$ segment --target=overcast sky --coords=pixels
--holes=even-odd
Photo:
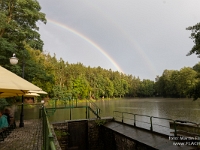
[[[44,51],[50,52],[53,56],[54,52],[59,60],[60,56],[65,61],[72,63],[82,62],[85,66],[97,67],[99,66],[103,68],[122,71],[126,74],[131,74],[142,79],[149,79],[154,80],[157,75],[161,75],[165,69],[174,70],[179,70],[184,67],[193,67],[199,60],[196,55],[186,56],[194,44],[190,38],[189,39],[191,31],[187,31],[186,28],[200,22],[200,0],[95,0],[88,1],[84,0],[38,0],[42,8],[42,12],[46,14],[47,20],[47,24],[38,23],[40,28],[39,32],[44,43]]]

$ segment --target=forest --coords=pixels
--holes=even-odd
[[[184,67],[179,70],[164,70],[162,75],[155,77],[155,82],[148,79],[142,80],[138,77],[126,74],[116,71],[109,70],[99,67],[84,66],[80,61],[75,64],[71,64],[61,58],[58,59],[54,53],[53,57],[50,53],[43,51],[43,43],[38,32],[37,22],[39,21],[45,24],[47,21],[44,13],[40,12],[41,8],[38,2],[30,0],[10,1],[5,0],[0,2],[0,65],[22,77],[22,69],[24,65],[24,75],[25,79],[40,87],[45,91],[49,93],[48,97],[53,98],[62,99],[68,97],[68,98],[89,99],[95,99],[125,97],[178,97],[176,98],[192,97],[196,99],[200,96],[199,92],[200,86],[200,81],[199,77],[200,69],[200,63],[194,64],[194,67]],[[189,55],[193,54],[200,55],[199,36],[200,23],[185,29],[191,30],[191,37],[194,41],[194,46],[188,54]],[[13,54],[14,52],[19,59],[19,63],[13,66],[9,63],[9,59]]]
[[[48,53],[43,52],[39,50],[32,49],[30,46],[26,46],[24,50],[26,51],[27,55],[25,62],[26,62],[25,73],[25,79],[31,82],[40,87],[45,91],[49,93],[49,97],[52,98],[63,99],[61,98],[71,97],[81,99],[95,99],[125,97],[169,97],[178,98],[193,97],[193,95],[198,86],[199,80],[198,76],[200,72],[200,63],[196,64],[193,68],[189,67],[184,67],[179,70],[164,70],[162,75],[155,77],[155,82],[148,79],[141,79],[132,75],[128,75],[117,71],[107,70],[103,68],[99,67],[95,67],[85,66],[81,63],[71,64],[64,61],[61,57],[58,61],[55,54],[52,56]],[[18,65],[14,66],[9,65],[10,69],[14,70],[19,71],[19,77],[21,74],[20,62]],[[2,66],[7,67],[7,65],[5,66],[1,64]]]

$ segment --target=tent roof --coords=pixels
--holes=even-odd
[[[32,91],[28,91],[28,93],[32,93],[43,94],[49,94],[47,92],[40,90],[42,91],[36,91],[30,90]]]
[[[42,89],[31,83],[15,74],[8,70],[0,66],[0,93],[4,92],[6,93],[10,93],[23,94],[30,90],[38,91],[42,91]]]
[[[23,94],[11,93],[0,93],[0,98],[12,97],[16,97],[24,95],[24,97],[30,97],[41,96],[39,94],[35,93],[27,93]]]
[[[23,94],[11,93],[0,93],[0,98],[13,97],[21,96]]]
[[[23,96],[27,97],[31,97],[40,96],[39,94],[35,93],[27,93]]]

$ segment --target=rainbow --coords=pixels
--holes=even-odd
[[[49,22],[68,31],[76,35],[84,40],[90,44],[102,53],[114,66],[118,71],[123,73],[123,71],[120,67],[114,60],[112,57],[107,54],[105,50],[104,50],[98,45],[93,41],[84,35],[77,31],[66,25],[51,19],[47,18],[47,22]]]
[[[134,38],[133,40],[133,36],[132,36],[123,29],[120,25],[115,23],[115,20],[110,16],[106,12],[99,8],[100,7],[94,4],[95,3],[89,2],[91,3],[87,3],[93,10],[99,13],[99,15],[103,16],[104,18],[105,19],[110,22],[114,26],[119,30],[116,30],[122,34],[120,35],[125,35],[122,37],[125,37],[131,44],[134,50],[136,50],[139,55],[144,62],[145,62],[146,66],[148,66],[148,68],[153,74],[158,75],[158,71],[156,70],[155,66],[151,60],[149,58],[142,48]]]

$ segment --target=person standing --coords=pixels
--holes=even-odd
[[[10,109],[6,108],[4,111],[4,115],[7,116],[7,121],[10,126],[10,121],[12,117],[10,115]]]

